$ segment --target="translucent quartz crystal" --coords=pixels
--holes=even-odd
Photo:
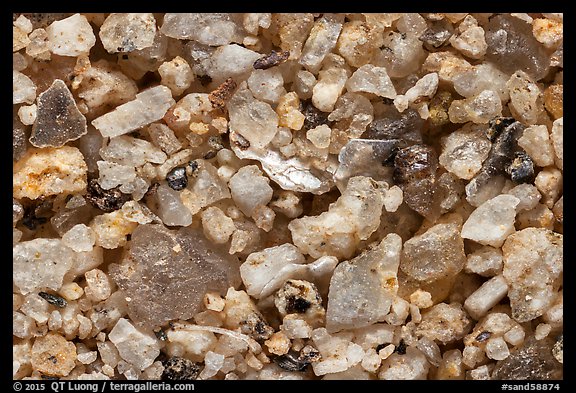
[[[544,167],[554,164],[554,152],[552,144],[550,141],[547,127],[544,125],[533,125],[525,129],[522,136],[518,140],[518,145],[524,149],[530,156],[537,166]]]
[[[302,54],[299,61],[308,71],[316,74],[320,68],[321,64],[325,57],[336,45],[342,26],[344,19],[343,15],[330,14],[322,14],[322,17],[315,21],[313,26],[302,50]]]
[[[480,59],[484,57],[487,49],[487,44],[485,40],[485,32],[483,28],[479,26],[475,18],[468,14],[458,27],[459,34],[453,35],[450,39],[451,45],[468,57],[475,59]]]
[[[161,184],[158,188],[155,195],[158,205],[158,209],[157,213],[165,225],[172,226],[189,226],[192,222],[192,215],[191,213],[182,202],[179,192],[175,191],[165,184]]]
[[[341,128],[343,123],[346,128],[345,135],[345,139],[360,137],[367,127],[372,121],[374,117],[374,110],[371,102],[364,96],[358,93],[348,92],[338,98],[336,102],[334,110],[328,116],[328,120],[338,122],[332,127],[336,129]],[[330,147],[332,152],[340,148],[340,144],[332,142]],[[336,139],[337,137],[330,139]]]
[[[537,340],[532,336],[519,347],[511,351],[510,355],[505,359],[497,362],[491,377],[496,380],[555,380],[563,378],[563,369],[561,364],[553,357],[552,348],[554,343],[552,339],[548,338],[541,340]]]
[[[519,70],[512,75],[506,85],[509,91],[510,97],[509,107],[514,117],[523,123],[528,125],[537,124],[545,114],[542,90],[538,86],[526,72]]]
[[[175,104],[170,89],[164,86],[156,86],[138,93],[135,100],[128,102],[117,107],[112,111],[92,121],[92,124],[101,132],[103,137],[112,137],[122,135],[156,121],[161,119],[169,108]]]
[[[94,245],[96,239],[96,235],[94,233],[90,228],[83,224],[78,224],[73,227],[62,236],[62,243],[77,252],[91,251]]]
[[[461,70],[451,78],[455,91],[459,94],[467,98],[477,95],[485,90],[494,90],[505,103],[509,98],[509,93],[506,84],[510,76],[502,72],[492,63],[488,62],[483,63]]]
[[[467,298],[464,304],[464,308],[474,319],[478,320],[482,317],[487,314],[488,311],[502,300],[506,295],[509,288],[506,281],[502,275],[498,275],[487,281]]]
[[[247,81],[248,87],[256,99],[266,102],[270,104],[277,103],[282,95],[287,93],[284,87],[284,80],[278,67],[273,67],[265,70],[263,69],[254,70],[251,74]]]
[[[417,327],[415,332],[419,335],[424,336],[441,344],[446,344],[463,338],[472,328],[472,322],[459,303],[453,303],[449,304],[443,303],[439,303],[422,314],[422,321]]]
[[[184,59],[178,56],[168,62],[165,62],[157,68],[162,80],[162,84],[170,88],[174,96],[179,96],[190,86],[194,79],[194,74],[189,64]]]
[[[32,80],[27,76],[20,72],[13,70],[13,104],[27,103],[29,104],[33,103],[36,97],[36,86]]]
[[[305,266],[301,266],[305,263],[305,259],[301,252],[293,245],[288,243],[278,246],[264,249],[264,250],[250,254],[244,263],[240,268],[240,272],[248,294],[256,298],[264,298],[280,288],[286,279],[301,276],[308,270]]]
[[[98,183],[105,190],[109,190],[121,185],[129,183],[135,180],[136,176],[135,170],[133,166],[128,166],[106,161],[97,161],[97,165],[99,173]]]
[[[373,60],[375,65],[387,68],[389,77],[396,78],[402,78],[418,70],[425,58],[426,54],[422,47],[422,43],[418,38],[413,35],[402,34],[395,31],[384,34],[384,41],[380,51]]]
[[[554,121],[551,132],[550,137],[551,137],[555,153],[555,162],[559,169],[563,169],[563,117]]]
[[[439,164],[461,179],[470,180],[482,168],[482,164],[488,156],[491,145],[490,141],[485,137],[485,133],[479,129],[475,130],[465,126],[464,128],[457,130],[442,138],[442,152],[439,158]]]
[[[467,261],[464,270],[469,273],[475,273],[485,277],[491,277],[496,275],[502,271],[503,261],[502,252],[496,248],[488,246],[484,246],[467,255]]]
[[[231,131],[236,132],[241,135],[248,141],[249,145],[258,148],[266,146],[272,140],[276,134],[278,129],[278,116],[274,111],[269,104],[255,99],[252,94],[243,82],[227,104],[230,118],[229,125]]]
[[[46,375],[58,377],[68,376],[72,369],[76,366],[75,361],[77,356],[76,351],[76,347],[73,342],[67,340],[59,334],[51,332],[44,336],[39,337],[35,340],[31,350],[31,362],[34,369]]]
[[[75,14],[67,18],[56,21],[51,24],[46,29],[50,43],[51,52],[57,55],[64,56],[70,56],[75,57],[80,55],[89,53],[90,49],[96,44],[96,38],[93,32],[92,27],[85,16],[79,14]]]
[[[342,149],[337,157],[340,163],[334,176],[340,189],[344,189],[349,178],[356,176],[364,176],[371,177],[376,180],[388,180],[391,174],[391,169],[379,164],[383,162],[389,158],[398,144],[398,140],[351,139]]]
[[[392,354],[384,360],[378,374],[378,378],[384,380],[421,380],[426,379],[430,366],[430,365],[425,356],[421,351],[413,347],[407,347],[406,354],[402,355],[395,353]]]
[[[136,138],[129,136],[124,135],[111,138],[107,146],[101,148],[99,152],[103,160],[127,166],[138,167],[144,165],[147,161],[156,164],[161,164],[165,162],[167,157],[166,154],[146,140]]]
[[[86,187],[86,177],[87,169],[82,154],[76,147],[64,146],[59,148],[28,149],[24,156],[13,165],[13,196],[17,198],[26,197],[32,199],[60,194],[65,192],[72,193],[83,191]]]
[[[261,54],[236,44],[219,46],[210,56],[201,63],[206,72],[212,79],[214,84],[220,84],[226,79],[230,77],[236,80],[243,79],[248,76],[249,72],[253,71],[253,63],[261,57]]]
[[[77,88],[77,95],[81,100],[78,102],[85,104],[90,111],[105,109],[108,104],[112,107],[125,103],[134,99],[138,91],[136,83],[114,67],[112,64],[102,59],[91,63],[91,66],[80,74],[81,80]]]
[[[462,237],[473,240],[481,244],[500,248],[508,236],[515,231],[514,227],[516,212],[516,208],[520,201],[519,199],[512,195],[505,194],[499,195],[485,202],[472,212],[465,223],[462,228]]]
[[[323,68],[318,74],[318,82],[313,86],[312,103],[316,108],[324,112],[329,112],[333,111],[334,107],[344,88],[350,72],[345,68],[341,68],[338,64],[331,64],[330,62],[326,62]],[[338,60],[342,60],[341,58],[337,58]],[[330,58],[335,58],[335,55]]]
[[[531,26],[526,22],[512,16],[504,14],[500,14],[492,16],[485,27],[486,33],[486,41],[488,45],[486,57],[500,68],[504,72],[510,74],[518,70],[523,70],[529,75],[537,81],[546,75],[548,71],[550,63],[550,59],[544,48],[534,37]]]
[[[240,20],[241,14],[215,13],[165,13],[161,29],[162,33],[169,37],[196,41],[202,44],[213,46],[219,46],[228,44],[232,42],[241,43],[245,34],[241,26]]]
[[[240,281],[238,270],[238,262],[236,258],[213,246],[204,237],[201,230],[186,228],[176,231],[167,229],[161,225],[145,224],[137,227],[132,234],[131,247],[121,264],[114,264],[109,267],[110,274],[119,287],[132,299],[128,304],[128,313],[132,321],[144,326],[155,327],[175,319],[190,319],[200,309],[205,291],[215,291],[223,293],[228,287],[238,285]]]
[[[109,53],[126,52],[130,52],[150,47],[153,43],[156,32],[156,21],[152,13],[111,13],[100,27],[99,36],[104,47]]]
[[[314,168],[309,160],[306,160],[299,157],[292,157],[287,159],[278,151],[269,147],[265,149],[257,149],[252,147],[244,149],[231,142],[232,149],[238,158],[258,160],[262,165],[262,168],[270,178],[285,190],[304,192],[310,192],[316,194],[321,194],[330,190],[334,184],[332,178],[332,173]],[[231,139],[235,137],[235,133],[231,133]]]
[[[378,29],[371,29],[366,22],[359,20],[352,20],[344,23],[343,27],[337,42],[336,47],[337,52],[346,59],[347,63],[354,67],[360,67],[367,64],[375,53],[378,48],[378,41],[382,39],[378,36]]]
[[[366,64],[358,68],[346,82],[346,87],[349,92],[361,92],[372,93],[379,96],[394,99],[396,96],[396,91],[394,86],[387,73],[386,68],[382,67],[378,67],[368,64]]]
[[[317,216],[306,216],[292,221],[288,226],[292,234],[294,244],[303,252],[315,258],[325,255],[331,255],[341,258],[349,258],[360,241],[366,239],[377,229],[380,222],[380,214],[384,203],[383,199],[384,195],[383,184],[366,177],[358,176],[350,179],[346,189],[338,200],[330,206],[329,210]]]
[[[267,205],[270,201],[272,197],[273,191],[269,184],[269,180],[265,177],[257,166],[253,165],[249,165],[241,168],[229,181],[229,185],[232,198],[236,204],[245,215],[252,216],[255,208]]]
[[[145,333],[132,325],[128,320],[121,317],[109,334],[109,339],[116,347],[122,359],[135,366],[140,370],[143,370],[152,364],[156,358],[160,353],[160,341],[150,333]]]
[[[463,241],[460,236],[458,224],[449,223],[447,224],[438,224],[432,227],[422,234],[414,237],[404,243],[400,265],[400,269],[409,276],[419,281],[432,282],[442,278],[454,276],[462,270],[466,261]]]
[[[542,315],[552,304],[557,289],[560,284],[557,279],[562,275],[563,265],[563,235],[549,230],[540,228],[527,228],[510,235],[502,247],[504,258],[504,276],[509,284],[510,288],[508,295],[512,309],[512,317],[519,322],[529,321]]]
[[[154,123],[149,125],[147,129],[153,144],[163,150],[166,154],[170,155],[173,154],[182,148],[182,144],[177,138],[174,133],[174,131],[164,124],[160,123]]]
[[[62,80],[56,79],[50,87],[39,95],[37,101],[38,108],[36,121],[33,126],[30,141],[35,147],[59,147],[72,140],[76,140],[87,133],[86,119],[79,110],[70,91]]]
[[[198,159],[194,161],[199,165],[194,177],[190,179],[186,189],[179,194],[182,202],[190,211],[194,215],[203,208],[222,199],[230,198],[230,191],[225,182],[218,175],[217,169],[207,161]]]
[[[398,287],[397,274],[400,258],[402,240],[397,234],[389,234],[375,247],[366,251],[354,259],[340,263],[335,269],[330,282],[326,320],[326,327],[329,332],[335,332],[340,330],[367,326],[383,320],[389,311]]]
[[[419,79],[414,86],[407,90],[405,94],[397,96],[394,100],[394,104],[400,113],[401,112],[405,111],[409,105],[415,102],[419,102],[426,98],[431,98],[436,92],[439,80],[437,72],[424,75],[421,79]]]
[[[492,90],[484,90],[477,95],[463,100],[454,100],[450,106],[449,111],[450,120],[454,123],[465,123],[469,121],[476,123],[485,124],[502,113],[502,104],[500,98],[496,92]]]

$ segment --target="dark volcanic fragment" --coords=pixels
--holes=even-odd
[[[173,380],[195,380],[200,372],[200,366],[188,359],[180,357],[172,357],[163,362],[164,367],[165,367],[160,380],[166,381]]]
[[[87,191],[88,191],[85,197],[87,201],[91,203],[92,205],[105,212],[111,212],[120,209],[125,203],[131,199],[130,195],[122,193],[118,187],[108,190],[104,190],[100,185],[96,179],[91,179],[88,184]]]
[[[282,63],[286,61],[289,57],[290,53],[289,51],[275,52],[277,51],[272,50],[270,54],[266,55],[259,59],[255,61],[253,65],[254,69],[267,69]]]
[[[491,121],[487,132],[487,138],[493,142],[488,156],[477,175],[470,181],[466,187],[466,192],[467,196],[474,195],[488,182],[491,177],[499,175],[504,175],[510,177],[514,182],[519,183],[531,182],[534,178],[534,165],[532,160],[528,155],[518,144],[518,140],[524,132],[525,126],[512,118],[498,118]]]
[[[49,88],[38,96],[37,103],[38,108],[36,121],[33,126],[31,135],[29,139],[31,144],[37,147],[60,147],[70,141],[76,140],[87,133],[86,118],[79,110],[70,91],[64,82],[60,79],[56,79]]]

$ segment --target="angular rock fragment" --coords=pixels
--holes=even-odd
[[[83,191],[86,187],[86,180],[87,168],[81,152],[77,148],[69,146],[63,146],[59,148],[28,149],[25,154],[13,167],[13,196],[17,198],[26,197],[32,199],[65,193],[71,194]]]
[[[218,174],[217,170],[210,162],[199,159],[192,162],[197,169],[193,177],[190,178],[186,189],[180,192],[180,197],[183,203],[193,215],[197,213],[203,208],[207,206],[223,199],[230,198],[230,191],[225,182]]]
[[[489,90],[484,90],[475,96],[461,100],[454,100],[450,106],[449,111],[450,120],[454,123],[465,123],[469,121],[478,124],[486,124],[495,117],[502,115],[502,103],[500,97],[495,91],[488,89]]]
[[[230,329],[240,329],[240,332],[260,341],[268,339],[273,335],[274,330],[266,321],[252,300],[245,291],[237,291],[233,288],[229,288],[226,294],[226,301],[224,311],[226,318],[224,322],[224,326]]]
[[[433,207],[434,196],[436,188],[436,171],[438,167],[438,158],[435,150],[428,146],[424,145],[415,145],[399,150],[396,154],[394,160],[394,181],[402,190],[404,194],[404,199],[408,206],[420,214],[426,217],[430,217],[434,214]]]
[[[36,97],[36,86],[32,80],[27,76],[20,72],[13,70],[13,104],[27,103],[29,104],[33,103]]]
[[[453,303],[449,304],[443,303],[439,303],[423,313],[421,322],[416,329],[416,334],[423,336],[436,341],[442,344],[446,344],[452,342],[462,339],[472,328],[472,322],[459,303]]]
[[[379,96],[392,99],[396,98],[396,91],[394,86],[384,67],[377,67],[367,64],[358,68],[346,82],[346,87],[349,92],[363,92],[372,93]]]
[[[304,265],[305,259],[301,252],[293,245],[288,243],[282,245],[265,249],[263,251],[250,254],[240,268],[240,273],[248,294],[256,298],[264,298],[280,288],[281,285],[289,278],[297,278],[308,270]]]
[[[509,90],[510,98],[509,108],[514,117],[523,123],[529,125],[537,124],[545,115],[543,95],[539,87],[530,77],[526,72],[519,70],[512,75],[506,84],[507,89]]]
[[[397,234],[390,234],[375,247],[366,251],[354,259],[340,263],[336,268],[331,278],[326,316],[326,328],[331,332],[367,326],[383,320],[388,313],[398,288],[397,273],[400,260],[400,253],[402,246],[402,239]]]
[[[443,148],[439,160],[440,165],[461,179],[470,180],[482,167],[483,162],[488,156],[490,150],[491,144],[482,131],[465,127],[451,133],[442,139]]]
[[[165,225],[170,226],[189,226],[192,222],[192,214],[185,206],[182,201],[178,192],[170,188],[166,184],[162,184],[158,187],[155,196],[158,206],[157,214]]]
[[[445,44],[450,38],[454,33],[454,28],[452,24],[447,19],[443,19],[439,21],[433,21],[428,24],[428,28],[417,38],[423,42],[426,48],[430,50],[434,49],[439,48]]]
[[[92,121],[92,124],[101,132],[103,137],[113,137],[122,135],[158,120],[162,119],[170,107],[175,104],[170,89],[164,86],[157,86],[138,93],[135,100],[128,102],[117,107],[111,112],[99,117]]]
[[[237,156],[242,159],[251,159],[259,161],[262,165],[262,168],[270,178],[285,190],[304,192],[310,192],[316,194],[321,194],[330,190],[334,184],[332,177],[332,173],[318,169],[312,166],[310,161],[296,156],[286,159],[283,154],[272,148],[260,149],[252,148],[247,140],[237,133],[231,132],[230,136],[232,149]]]
[[[99,36],[104,47],[109,53],[126,52],[131,52],[135,50],[139,50],[152,46],[156,33],[156,21],[152,13],[111,13],[100,27]]]
[[[563,270],[563,236],[550,230],[539,228],[526,228],[509,236],[503,246],[504,266],[503,274],[510,287],[508,295],[512,309],[512,317],[519,322],[529,321],[540,316],[552,305],[559,284],[558,280]]]
[[[270,54],[263,57],[255,61],[253,65],[254,69],[267,69],[280,64],[284,62],[288,59],[290,55],[290,51],[283,51],[278,53],[272,50]]]
[[[521,202],[516,196],[504,194],[491,199],[485,202],[473,211],[463,226],[461,236],[465,238],[473,240],[481,244],[500,248],[508,236],[515,231],[514,225],[517,205]]]
[[[40,337],[35,340],[31,350],[31,362],[34,369],[46,375],[57,377],[63,377],[69,375],[72,370],[76,365],[75,361],[77,356],[76,347],[73,343],[67,340],[59,334],[51,332],[44,336]]]
[[[64,276],[73,266],[75,258],[74,252],[63,244],[59,239],[45,239],[39,238],[28,241],[19,243],[13,247],[13,280],[14,284],[19,290],[24,295],[37,290],[42,290],[46,288],[58,291],[62,284]]]
[[[366,239],[377,229],[380,222],[380,216],[384,202],[383,184],[366,177],[358,176],[350,179],[346,189],[338,200],[330,206],[328,211],[316,216],[299,218],[292,221],[288,226],[292,234],[294,243],[302,252],[310,255],[315,258],[326,255],[331,255],[341,258],[349,258],[360,241]]]
[[[204,237],[201,230],[186,228],[176,231],[167,229],[161,225],[146,224],[138,226],[132,234],[130,250],[121,264],[112,264],[109,269],[112,278],[131,300],[128,304],[128,316],[139,325],[154,328],[172,320],[179,319],[185,320],[194,316],[200,309],[205,291],[224,292],[228,287],[239,285],[238,262],[236,258],[212,246]]]
[[[422,234],[414,237],[405,242],[400,265],[400,269],[409,276],[419,281],[432,282],[444,278],[452,277],[459,273],[463,268],[466,261],[466,256],[464,252],[464,245],[460,234],[458,225],[454,223],[447,224],[438,224],[432,227]]]
[[[342,26],[344,20],[343,15],[329,14],[323,14],[322,17],[315,21],[311,31],[302,50],[302,54],[299,61],[307,70],[313,73],[317,73],[324,58],[336,45]]]
[[[418,102],[418,103],[427,98],[431,98],[436,92],[439,80],[437,72],[424,75],[421,79],[419,79],[414,86],[407,90],[405,94],[397,96],[394,100],[394,104],[399,112],[403,112],[407,109],[409,105]]]
[[[148,162],[156,164],[161,164],[165,162],[167,157],[166,154],[146,140],[124,135],[112,138],[107,145],[99,150],[101,158],[107,161],[127,166],[139,167]]]
[[[221,13],[166,13],[164,16],[161,32],[169,37],[196,41],[204,45],[217,46],[225,45],[234,42],[241,43],[245,34],[241,26],[241,22],[236,20],[237,16],[235,14]]]
[[[267,205],[272,198],[273,190],[269,185],[268,179],[264,177],[258,167],[253,165],[243,167],[230,179],[229,184],[232,198],[238,207],[248,216],[252,216],[255,208]]]
[[[249,72],[253,71],[253,63],[261,57],[261,54],[236,44],[219,46],[210,56],[201,63],[205,70],[207,75],[211,78],[214,83],[218,84],[230,77],[237,80],[246,78]]]
[[[90,49],[96,44],[96,38],[93,32],[92,27],[84,15],[75,14],[67,18],[55,21],[46,28],[51,52],[57,55],[64,56],[70,56],[75,57],[80,55],[89,53]]]
[[[152,335],[141,331],[124,318],[120,318],[109,334],[109,339],[116,347],[122,359],[135,366],[140,370],[143,370],[152,364],[156,358],[160,353],[160,342]]]
[[[563,371],[562,364],[557,361],[552,355],[553,340],[549,338],[538,340],[534,337],[530,337],[519,347],[511,352],[509,356],[505,359],[497,362],[492,374],[492,378],[496,380],[557,380],[563,378]]]
[[[231,131],[236,132],[241,135],[253,146],[259,148],[266,146],[272,140],[276,134],[278,129],[278,116],[269,104],[256,100],[248,89],[246,83],[242,83],[239,88],[229,101],[227,105],[230,118],[229,126]]]

